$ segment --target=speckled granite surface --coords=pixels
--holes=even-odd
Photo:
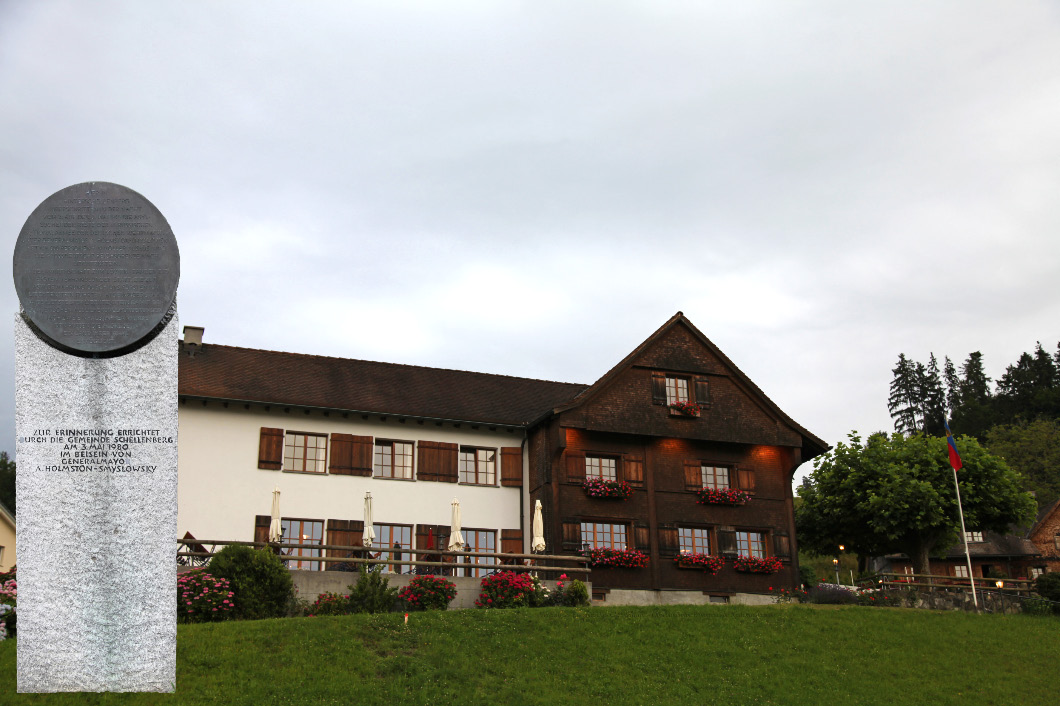
[[[17,667],[19,692],[91,691],[174,691],[175,684],[176,609],[175,596],[177,493],[177,316],[152,342],[128,355],[107,359],[80,358],[57,351],[38,339],[20,316],[16,315],[16,479],[19,600]]]

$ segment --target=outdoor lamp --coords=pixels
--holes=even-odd
[[[844,551],[845,550],[845,546],[842,544],[840,544],[839,547],[840,552]]]

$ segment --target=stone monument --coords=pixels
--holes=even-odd
[[[175,690],[177,479],[177,351],[176,289],[179,276],[179,255],[173,233],[161,213],[139,193],[113,183],[90,182],[64,188],[35,208],[19,235],[14,254],[14,279],[22,310],[15,318],[16,376],[16,474],[19,601],[17,666],[18,692],[97,691],[171,691]]]

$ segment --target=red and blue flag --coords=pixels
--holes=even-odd
[[[958,451],[951,431],[948,426],[948,422],[944,420],[944,424],[947,434],[947,441],[950,465],[952,466],[955,471],[960,470],[963,466],[961,458]]]

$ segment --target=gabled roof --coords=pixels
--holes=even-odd
[[[1010,534],[1003,535],[992,532],[983,532],[984,542],[968,542],[968,553],[973,558],[1025,557],[1038,555],[1040,553],[1037,547],[1028,539],[1017,531]],[[944,556],[948,559],[963,559],[965,556],[963,543],[959,543],[947,549]]]
[[[715,345],[684,316],[683,312],[678,311],[675,315],[594,383],[572,399],[555,407],[552,411],[556,414],[578,407],[591,399],[610,384],[617,376],[631,366],[635,360],[673,328],[679,326],[685,326],[700,343],[719,359],[737,381],[768,410],[803,437],[803,461],[808,460],[824,452],[829,448],[828,444],[811,433],[788,416]]]
[[[1026,535],[1029,537],[1034,534],[1045,521],[1049,519],[1052,515],[1060,509],[1060,498],[1055,502],[1046,508],[1040,509],[1036,517],[1036,520]]]
[[[208,344],[188,355],[186,348],[179,357],[179,395],[186,397],[269,404],[515,426],[523,426],[548,409],[567,400],[585,389],[585,385],[446,369],[281,352]]]

